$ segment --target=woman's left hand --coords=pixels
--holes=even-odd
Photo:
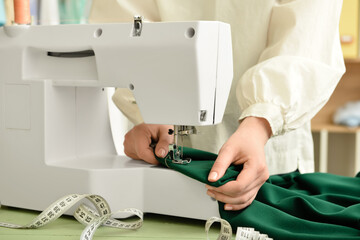
[[[265,156],[264,147],[271,134],[271,129],[269,123],[264,118],[250,117],[246,117],[241,123],[235,132],[222,147],[208,177],[209,182],[214,182],[221,178],[225,173],[228,167],[232,164],[238,165],[243,164],[243,168],[236,180],[227,183],[217,188],[207,185],[207,194],[219,201],[225,203],[225,210],[240,210],[250,205],[255,198],[260,188],[269,177]]]

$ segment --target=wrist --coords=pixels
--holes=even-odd
[[[250,130],[252,135],[253,134],[261,140],[263,141],[264,145],[272,135],[272,130],[269,123],[265,118],[249,116],[249,117],[244,118],[240,124],[239,128],[246,128]]]

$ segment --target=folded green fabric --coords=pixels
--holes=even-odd
[[[227,220],[235,230],[238,226],[247,227],[252,227],[261,232],[266,234],[275,239],[295,239],[360,239],[360,173],[353,178],[322,173],[301,174],[297,171],[287,174],[271,176],[259,191],[256,198],[250,206],[243,210],[237,211],[225,211],[223,203],[219,202],[219,209],[221,217]],[[208,182],[207,178],[217,155],[212,153],[183,147],[184,157],[192,159],[191,163],[184,165],[173,163],[169,155],[164,158],[157,158],[162,164],[204,183],[217,187],[236,179],[242,168],[241,166],[231,166],[220,180],[214,183]]]

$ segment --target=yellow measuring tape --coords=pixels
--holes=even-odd
[[[91,240],[98,227],[102,225],[104,226],[122,229],[139,229],[143,223],[143,214],[140,210],[133,208],[129,208],[113,213],[111,211],[109,205],[105,199],[99,195],[85,194],[72,194],[61,198],[52,204],[29,223],[25,225],[18,225],[10,223],[6,223],[0,222],[0,227],[3,227],[17,229],[34,229],[39,228],[54,221],[76,204],[85,199],[89,200],[96,208],[95,210],[84,204],[80,204],[76,211],[74,213],[74,217],[81,223],[86,226],[81,235],[79,240]],[[205,223],[205,231],[207,235],[207,239],[209,240],[208,233],[213,223],[218,222],[222,225],[219,233],[218,240],[230,240],[232,237],[232,229],[230,224],[226,220],[216,217],[212,217]],[[236,236],[236,240],[248,239],[263,240],[271,240],[267,236],[258,232],[251,228],[239,228]],[[139,218],[138,220],[130,222],[124,222],[110,217],[119,213],[125,213]]]

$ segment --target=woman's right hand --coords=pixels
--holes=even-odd
[[[159,164],[155,157],[153,147],[150,145],[154,143],[156,144],[155,152],[157,156],[162,158],[166,156],[168,152],[169,148],[169,144],[173,143],[173,135],[169,135],[169,129],[174,129],[173,125],[162,125],[148,124],[142,123],[134,127],[125,135],[124,146],[124,151],[127,156],[133,159],[139,160],[143,160],[151,164]]]

